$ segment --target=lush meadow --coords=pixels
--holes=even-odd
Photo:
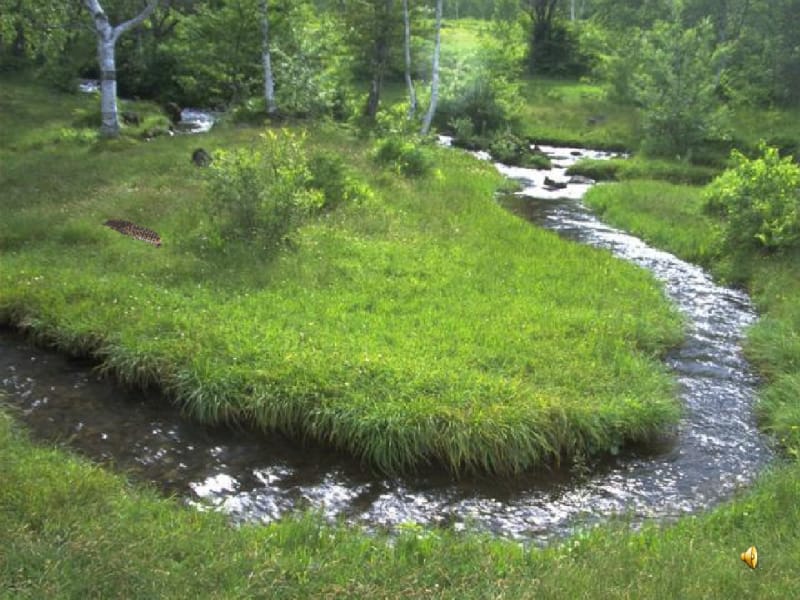
[[[349,451],[375,470],[400,473],[428,463],[459,473],[477,471],[503,477],[543,462],[614,451],[627,442],[669,432],[680,411],[660,357],[681,338],[681,322],[650,276],[597,250],[579,247],[528,226],[499,208],[492,196],[505,184],[489,165],[408,136],[399,52],[381,110],[366,132],[328,123],[321,116],[354,117],[365,99],[374,39],[351,35],[371,29],[368,11],[352,10],[329,22],[308,3],[290,3],[271,29],[283,50],[277,73],[296,84],[278,86],[286,136],[262,123],[261,77],[250,57],[255,38],[227,35],[246,3],[221,3],[220,10],[194,12],[195,3],[171,3],[183,21],[166,45],[147,32],[119,48],[126,95],[233,104],[232,118],[209,135],[168,137],[168,119],[154,103],[122,101],[141,118],[116,140],[99,140],[97,99],[49,92],[25,76],[0,78],[0,326],[11,325],[67,353],[92,356],[107,374],[134,385],[157,385],[192,418],[273,429]],[[795,156],[800,145],[793,52],[792,4],[747,12],[750,3],[705,3],[722,28],[744,6],[736,36],[711,31],[704,19],[658,23],[657,3],[644,3],[637,16],[611,3],[584,3],[612,18],[563,27],[548,71],[523,74],[529,51],[526,20],[496,12],[492,20],[445,20],[441,96],[436,125],[473,145],[517,155],[529,142],[596,147],[632,153],[628,158],[578,164],[573,170],[603,181],[586,199],[603,218],[712,271],[721,280],[749,289],[762,317],[749,331],[745,349],[765,379],[757,410],[762,427],[777,438],[788,459],[770,468],[753,487],[706,513],[632,531],[624,517],[541,549],[475,532],[406,526],[388,536],[303,513],[270,525],[233,527],[223,515],[195,510],[71,454],[66,447],[32,443],[0,396],[0,598],[603,598],[790,598],[800,596],[800,462],[800,251],[732,243],[723,213],[708,210],[703,187],[728,166],[731,147],[754,157],[761,139]],[[23,63],[67,88],[83,59],[94,65],[94,40],[49,45],[70,27],[39,27],[38,8],[5,18],[1,69]],[[234,235],[257,223],[251,191],[263,202],[288,189],[301,204],[288,227],[268,236]],[[413,22],[417,92],[426,104],[433,21],[429,13]],[[158,231],[164,244],[158,249],[102,226],[106,219],[125,219]],[[273,155],[263,137],[283,140],[292,169],[273,169],[275,183],[257,172]],[[194,167],[189,156],[200,145],[216,156],[211,170]],[[745,567],[738,554],[754,543],[760,551],[759,569]],[[701,40],[729,40],[731,52],[716,53]],[[769,234],[787,232],[777,217]],[[351,65],[329,49],[351,53]]]
[[[92,107],[84,97],[47,97],[34,85],[1,86],[3,216],[0,308],[4,319],[72,353],[94,353],[114,375],[135,383],[158,382],[198,418],[236,418],[312,436],[359,451],[314,427],[349,412],[381,434],[415,423],[412,445],[421,439],[460,438],[435,419],[475,435],[507,416],[509,431],[538,412],[537,431],[550,431],[531,457],[584,448],[609,449],[619,443],[620,430],[656,433],[674,414],[669,382],[656,357],[679,336],[679,324],[649,277],[598,252],[571,246],[514,220],[490,199],[501,182],[488,167],[455,153],[429,148],[437,169],[422,178],[406,178],[373,162],[371,144],[335,127],[309,134],[309,147],[342,153],[374,193],[364,200],[309,219],[280,249],[216,243],[205,211],[207,194],[202,172],[188,161],[193,148],[255,147],[259,131],[231,126],[204,138],[176,137],[140,142],[141,128],[114,142],[97,142],[83,120]],[[794,596],[799,592],[795,566],[800,558],[797,465],[778,466],[750,491],[706,514],[633,533],[621,522],[582,533],[544,550],[478,534],[408,528],[392,539],[303,515],[264,527],[232,528],[221,515],[192,511],[59,450],[34,446],[10,419],[0,420],[0,537],[10,541],[0,553],[0,597],[425,597],[590,598]],[[632,180],[595,187],[588,199],[606,218],[678,254],[714,267],[720,276],[748,285],[765,316],[749,335],[748,351],[770,382],[759,409],[765,427],[777,435],[791,457],[797,454],[798,262],[793,253],[723,257],[715,250],[720,222],[702,210],[701,191],[694,186]],[[458,468],[509,470],[525,466],[489,462],[504,451],[483,434],[480,447],[469,442],[420,455]],[[126,218],[159,231],[165,244],[157,249],[102,227],[105,218]],[[349,431],[374,453],[364,458],[382,469],[410,466],[370,444],[369,428]],[[760,566],[752,572],[738,558],[751,543],[759,546]],[[586,422],[591,412],[580,400],[590,393],[606,423]],[[282,414],[264,407],[273,391],[281,391]],[[641,394],[664,401],[647,406],[630,405]]]
[[[204,172],[189,161],[192,147],[200,143],[210,149],[257,146],[259,128],[225,128],[200,140],[184,137],[85,143],[29,141],[31,128],[62,132],[90,99],[68,98],[58,118],[42,103],[13,101],[13,87],[4,85],[4,118],[29,122],[4,148],[4,207],[9,216],[0,227],[4,269],[0,275],[0,317],[67,352],[95,355],[103,369],[132,384],[156,384],[192,416],[207,421],[236,421],[254,427],[271,428],[347,450],[372,467],[388,472],[410,470],[429,461],[462,471],[514,472],[569,455],[614,451],[627,441],[645,439],[674,422],[678,412],[670,381],[657,357],[681,339],[681,322],[648,274],[598,251],[566,243],[509,215],[492,198],[501,181],[491,166],[462,153],[427,147],[436,169],[418,178],[402,177],[372,161],[370,145],[333,126],[317,128],[306,140],[308,153],[338,151],[373,193],[308,219],[282,246],[271,240],[221,240],[209,214]],[[101,225],[108,218],[126,219],[156,230],[165,242],[160,249],[132,240]]]

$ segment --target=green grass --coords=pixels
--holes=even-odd
[[[700,188],[655,181],[637,180],[614,184],[602,184],[590,189],[583,201],[598,213],[602,219],[635,234],[655,246],[666,249],[686,260],[707,266],[718,256],[719,224],[703,212]]]
[[[721,171],[717,168],[690,164],[684,161],[671,161],[634,156],[629,158],[595,159],[583,159],[568,169],[568,174],[575,174],[587,176],[597,181],[620,181],[638,179],[657,180],[680,184],[706,184]]]
[[[613,104],[607,100],[605,90],[601,85],[556,79],[540,78],[530,78],[524,81],[523,94],[525,102],[522,112],[522,132],[538,143],[548,143],[614,150],[629,150],[636,149],[638,136],[638,112],[632,108]]]
[[[309,514],[267,526],[232,528],[221,515],[192,511],[55,449],[33,446],[4,415],[0,420],[0,598],[428,597],[455,598],[792,598],[800,592],[795,570],[800,556],[799,466],[794,462],[765,475],[751,491],[706,514],[634,534],[622,524],[602,527],[545,550],[527,549],[510,541],[410,527],[393,541],[343,526],[328,526]],[[446,259],[462,267],[470,223],[461,213],[500,216],[469,187],[455,187],[474,204],[447,195],[434,179],[411,184],[379,172],[370,179],[380,199],[368,212],[352,206],[327,218],[348,235],[347,245],[324,240],[325,222],[311,224],[300,236],[300,247],[270,262],[247,248],[232,248],[226,255],[210,257],[191,232],[199,226],[203,189],[187,159],[195,145],[250,143],[248,131],[227,131],[203,138],[179,138],[146,144],[77,142],[39,145],[37,141],[75,123],[62,109],[64,98],[48,103],[33,89],[27,110],[6,111],[16,92],[0,87],[2,207],[0,308],[8,315],[71,351],[105,348],[133,379],[158,378],[171,373],[173,357],[155,351],[183,345],[188,356],[210,339],[218,356],[238,357],[252,342],[223,336],[225,319],[247,325],[263,317],[261,304],[278,296],[250,296],[274,288],[277,269],[301,275],[292,291],[308,299],[349,288],[336,282],[366,276],[359,260],[376,257],[360,247],[374,244],[395,251],[392,235],[412,245],[382,277],[404,275],[404,284],[424,286],[431,250],[423,248],[418,270],[407,270],[408,253],[416,257],[426,236],[449,232]],[[724,257],[714,267],[745,279],[765,316],[749,335],[748,350],[770,382],[762,406],[762,420],[796,457],[798,446],[797,332],[800,328],[800,256]],[[715,225],[701,220],[697,188],[628,181],[596,188],[594,201],[607,205],[606,218],[637,228],[652,241],[685,255],[696,251]],[[124,216],[160,230],[167,243],[160,253],[97,226],[99,217]],[[489,190],[497,183],[479,164],[448,158],[441,177],[473,175]],[[545,261],[534,261],[545,288],[573,270],[571,261],[549,272]],[[516,242],[514,224],[500,220],[480,242],[491,245],[497,235]],[[369,169],[360,149],[336,136],[334,145],[368,173]],[[276,310],[267,324],[283,318],[295,328],[297,349],[311,338],[311,320],[304,329]],[[759,547],[760,567],[752,572],[738,559],[739,553],[754,543]],[[527,248],[552,259],[546,247],[558,243],[547,235]],[[496,295],[478,271],[456,269]],[[299,263],[313,241],[319,263]],[[113,168],[113,176],[99,174],[98,163]],[[526,266],[509,258],[513,267],[530,276]],[[322,273],[329,288],[316,284],[313,276]],[[209,310],[208,298],[220,309]]]
[[[4,541],[0,559],[0,597],[17,599],[62,598],[397,598],[722,598],[791,598],[800,592],[795,569],[800,556],[797,532],[800,527],[796,499],[800,493],[800,473],[796,464],[779,475],[766,476],[756,490],[703,516],[682,519],[678,524],[664,527],[647,526],[642,533],[630,532],[623,522],[590,531],[543,550],[475,533],[459,533],[408,526],[393,539],[342,525],[326,525],[315,515],[299,515],[265,526],[230,527],[223,515],[189,509],[146,489],[132,487],[117,476],[56,449],[34,446],[0,413],[0,536]],[[760,564],[755,572],[744,565],[738,555],[753,543],[759,548]]]
[[[604,219],[686,259],[702,263],[711,268],[719,278],[748,288],[762,316],[756,324],[750,328],[745,346],[746,353],[762,374],[766,383],[757,408],[762,427],[776,438],[791,456],[797,457],[800,450],[800,310],[800,253],[785,252],[766,255],[744,251],[735,255],[723,255],[720,250],[721,223],[703,213],[701,188],[652,182],[634,181],[598,186],[589,192],[585,201],[600,213]]]
[[[463,153],[433,148],[437,173],[410,181],[376,168],[363,145],[341,130],[322,126],[309,136],[309,148],[337,152],[375,189],[375,200],[344,207],[311,220],[295,234],[293,246],[276,254],[252,244],[232,244],[220,252],[203,240],[209,229],[200,170],[189,163],[192,148],[202,144],[208,149],[253,144],[258,130],[229,129],[201,138],[161,138],[148,143],[58,144],[19,151],[13,135],[3,152],[3,209],[10,216],[0,226],[4,268],[0,273],[0,320],[13,323],[66,352],[96,355],[103,369],[132,384],[160,386],[193,417],[209,422],[232,421],[310,439],[350,452],[381,472],[409,471],[429,461],[459,472],[513,473],[570,455],[614,451],[626,441],[646,439],[676,420],[678,411],[670,379],[657,357],[681,338],[681,322],[649,274],[599,251],[564,242],[511,216],[492,200],[501,180],[495,170]],[[123,218],[158,231],[165,244],[155,249],[101,226],[107,218]],[[18,105],[12,116],[33,128],[46,110],[48,131],[71,118],[30,98],[31,114]],[[3,86],[2,104],[13,102],[14,86]]]

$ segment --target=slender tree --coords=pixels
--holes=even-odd
[[[530,40],[529,61],[531,73],[537,73],[542,63],[548,61],[554,50],[553,45],[553,37],[558,5],[558,0],[527,0],[527,11],[531,18],[532,28]]]
[[[115,49],[117,41],[122,34],[142,23],[155,9],[160,0],[151,0],[147,6],[135,17],[116,26],[112,26],[107,15],[100,4],[99,0],[84,0],[84,4],[88,9],[94,25],[94,29],[97,39],[97,53],[101,76],[101,134],[108,137],[118,137],[120,129],[117,104],[117,91]]]
[[[410,22],[408,0],[403,0],[404,34],[405,78],[409,93],[409,103],[408,118],[412,120],[416,112],[417,104],[416,92],[411,74],[410,28]]]
[[[273,73],[270,46],[269,27],[268,4],[268,0],[260,0],[260,5],[262,37],[262,61],[264,76],[264,93],[268,114],[273,114],[277,112],[277,106],[275,98]]]
[[[429,132],[438,102],[439,90],[440,68],[441,28],[443,0],[437,0],[436,9],[435,42],[432,65],[431,94],[430,103],[421,128],[421,134],[425,136]]]
[[[376,30],[373,55],[371,61],[372,75],[366,110],[366,116],[371,119],[375,119],[378,110],[383,82],[389,61],[391,28],[391,21],[393,6],[393,0],[384,0],[382,11],[377,11],[377,18],[375,22]]]

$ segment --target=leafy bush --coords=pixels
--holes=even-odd
[[[404,138],[397,136],[390,136],[379,141],[374,152],[374,158],[380,165],[389,166],[401,174],[408,177],[416,177],[423,176],[429,173],[433,166],[433,160],[428,151],[416,140],[412,138]]]
[[[479,135],[485,135],[489,133],[506,129],[515,124],[519,117],[520,109],[523,103],[519,84],[506,79],[503,75],[489,69],[484,65],[470,65],[462,64],[442,78],[443,84],[442,94],[435,119],[438,126],[443,127],[457,119],[467,119],[471,121],[474,132]]]
[[[724,137],[721,126],[724,108],[715,93],[716,69],[719,59],[719,52],[714,51],[714,31],[709,21],[705,20],[695,27],[686,29],[680,22],[658,23],[644,39],[641,48],[641,61],[633,82],[634,95],[641,107],[644,136],[643,149],[652,155],[687,158],[706,140]]]
[[[373,196],[373,192],[365,182],[359,180],[355,174],[349,169],[341,157],[330,152],[318,153],[310,159],[309,165],[311,176],[310,184],[315,189],[320,190],[323,195],[323,203],[322,208],[327,210],[335,208],[340,204],[368,200]]]
[[[500,162],[510,165],[524,167],[549,169],[551,165],[549,158],[543,153],[539,151],[535,151],[531,149],[531,144],[511,132],[507,131],[495,136],[490,142],[489,146],[489,150],[493,157]]]
[[[789,157],[781,158],[778,149],[761,144],[761,157],[750,159],[735,150],[732,155],[735,166],[716,178],[708,187],[705,198],[706,208],[709,212],[715,212],[728,217],[724,241],[729,248],[748,247],[758,247],[770,251],[784,248],[800,246],[800,167]]]
[[[269,131],[261,135],[262,142],[257,148],[249,150],[220,151],[216,153],[208,175],[211,211],[220,228],[222,239],[258,239],[271,245],[286,239],[288,233],[297,226],[304,216],[322,207],[325,202],[324,193],[312,186],[313,175],[308,163],[303,136],[286,131],[279,133]]]

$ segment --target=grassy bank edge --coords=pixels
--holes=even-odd
[[[755,365],[765,381],[756,408],[761,427],[776,438],[785,451],[794,458],[800,457],[800,330],[800,252],[786,251],[769,254],[743,250],[734,254],[722,255],[718,249],[722,229],[721,223],[703,212],[702,188],[646,181],[633,181],[599,186],[591,191],[584,200],[611,224],[633,232],[656,246],[667,250],[682,258],[705,265],[719,280],[747,288],[760,314],[759,320],[748,328],[744,348],[745,354]]]
[[[646,526],[642,532],[632,532],[623,520],[579,533],[562,543],[541,549],[471,531],[433,530],[407,525],[394,538],[343,524],[326,524],[319,515],[304,513],[268,525],[232,527],[220,513],[195,511],[163,497],[57,448],[34,446],[8,416],[0,413],[0,537],[5,540],[0,557],[0,597],[17,598],[267,598],[380,597],[495,598],[729,598],[733,597],[786,598],[797,594],[800,584],[794,575],[800,551],[795,533],[800,527],[800,515],[795,501],[800,491],[800,473],[796,464],[777,474],[769,474],[750,492],[701,516],[684,518],[670,526]],[[756,543],[762,560],[754,573],[739,560],[739,553]]]

